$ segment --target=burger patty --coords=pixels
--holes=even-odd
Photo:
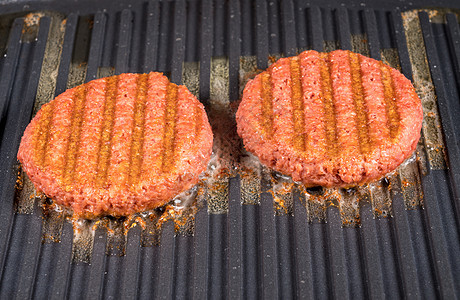
[[[321,53],[314,51],[306,51],[297,56],[280,59],[246,85],[241,103],[236,116],[239,134],[242,138],[246,149],[256,155],[262,163],[282,173],[292,176],[293,180],[302,182],[307,186],[345,187],[368,182],[378,179],[395,169],[412,154],[419,140],[423,116],[421,102],[410,81],[399,72],[379,61],[348,51],[337,50],[329,53]]]
[[[205,170],[212,151],[213,136],[203,105],[184,87],[172,83],[160,73],[153,72],[149,74],[123,74],[95,80],[68,90],[41,108],[26,129],[21,141],[18,156],[23,168],[36,187],[57,203],[71,208],[77,216],[91,217],[105,215],[122,216],[154,208],[163,205],[176,195],[188,189],[198,182],[200,173]]]

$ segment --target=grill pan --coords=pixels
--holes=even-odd
[[[90,298],[212,298],[439,298],[454,299],[460,296],[460,153],[459,149],[460,123],[455,117],[460,114],[460,47],[459,4],[447,1],[435,3],[445,8],[423,9],[431,3],[349,3],[286,1],[178,1],[140,2],[50,2],[2,3],[0,7],[0,130],[1,134],[0,155],[0,298]],[[423,140],[419,144],[416,156],[388,178],[365,188],[349,191],[337,190],[338,196],[314,202],[314,197],[326,193],[320,189],[303,190],[298,187],[285,193],[269,187],[283,181],[264,169],[252,181],[236,173],[220,179],[224,187],[212,193],[186,224],[169,220],[152,234],[150,225],[125,228],[126,220],[107,218],[94,232],[92,220],[66,220],[63,212],[51,208],[50,200],[34,196],[33,187],[21,174],[16,155],[23,130],[42,104],[68,88],[95,78],[126,72],[163,71],[174,83],[184,83],[209,107],[220,101],[236,102],[247,79],[279,57],[293,55],[307,49],[326,51],[344,49],[356,51],[398,67],[413,81],[424,106]],[[234,128],[230,128],[216,139],[230,139]],[[165,214],[161,208],[154,213]]]

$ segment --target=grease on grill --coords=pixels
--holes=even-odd
[[[257,57],[255,56],[244,56],[240,58],[239,79],[239,94],[241,95],[246,84],[249,80],[253,78],[261,71],[257,69]]]
[[[248,153],[247,156],[242,157],[242,165],[244,166],[240,171],[240,189],[241,193],[240,196],[242,204],[260,204],[260,194],[262,189],[261,182],[261,167],[259,162],[258,164],[258,159],[252,154]]]
[[[141,226],[141,246],[151,246],[158,245],[161,237],[161,229],[163,224],[170,220],[174,222],[176,235],[189,236],[194,234],[194,217],[198,209],[202,208],[204,204],[202,181],[191,189],[182,193],[174,198],[168,205],[150,211],[138,213],[127,217],[116,218],[108,216],[92,220],[74,218],[69,210],[53,203],[51,199],[44,197],[41,205],[43,209],[43,219],[42,240],[44,243],[59,242],[62,231],[64,221],[72,222],[74,234],[72,253],[72,262],[90,262],[95,232],[97,228],[101,228],[107,232],[107,240],[106,251],[107,255],[111,255],[120,256],[125,255],[126,250],[127,234],[130,228],[137,226]]]
[[[359,192],[361,188],[357,187],[352,188],[344,189],[343,188],[338,190],[339,195],[338,196],[339,200],[338,201],[341,218],[342,222],[344,226],[359,226],[360,224],[359,212],[360,196]]]
[[[43,197],[41,193],[37,193],[32,183],[20,166],[18,168],[18,176],[16,181],[15,190],[15,204],[16,212],[20,214],[32,214],[34,211],[34,205],[36,200]]]
[[[437,100],[433,83],[427,59],[423,35],[422,34],[417,10],[402,13],[402,17],[409,54],[413,75],[413,83],[416,91],[422,102],[424,117],[422,128],[423,138],[425,143],[425,147],[430,165],[432,169],[446,169],[446,157],[440,118],[437,107]]]
[[[272,171],[271,174],[271,179],[272,187],[269,191],[272,195],[274,200],[274,204],[275,214],[279,215],[283,214],[292,215],[293,213],[293,203],[294,193],[295,184],[290,177],[282,174],[278,172]]]
[[[397,70],[401,71],[401,68],[399,60],[399,55],[397,49],[393,48],[388,48],[386,49],[382,49],[380,52],[381,58],[384,63],[387,64],[393,68],[397,69]]]
[[[72,258],[72,262],[84,262],[89,263],[91,262],[91,258],[93,246],[95,230],[96,228],[94,225],[95,221],[82,219],[72,219],[73,231]]]
[[[417,10],[417,12],[422,11],[423,11],[427,12],[431,23],[444,24],[446,20],[445,17],[446,14],[451,13],[457,15],[457,19],[458,18],[460,17],[460,9],[450,8],[443,8],[439,7],[434,10],[432,9],[427,9]]]
[[[46,15],[42,12],[33,12],[24,16],[24,24],[22,32],[22,41],[25,42],[30,42],[34,41],[37,35],[39,27],[40,19]]]
[[[30,42],[35,40],[39,22],[42,17],[50,17],[51,21],[48,38],[44,54],[42,67],[33,110],[33,117],[42,105],[53,99],[55,90],[58,71],[60,62],[63,40],[65,32],[65,20],[62,14],[47,12],[38,12],[25,15],[23,33],[22,37],[24,42]],[[24,213],[29,214],[33,213],[35,200],[40,198],[40,194],[37,194],[30,179],[20,171],[15,197],[17,213]]]
[[[306,206],[307,216],[309,222],[326,222],[326,216],[327,202],[331,195],[331,189],[324,188],[318,189],[314,189],[310,188],[306,189],[302,186],[300,190],[305,198],[305,202],[304,205]]]
[[[419,166],[417,158],[414,154],[410,159],[405,162],[399,169],[399,173],[401,185],[402,192],[406,209],[415,209],[423,205],[423,193],[421,185],[421,175],[419,170]]]
[[[365,34],[353,34],[351,35],[351,39],[352,51],[356,53],[358,53],[365,56],[369,56],[369,49],[367,39],[367,34],[363,33]]]
[[[327,40],[323,42],[323,51],[326,52],[331,52],[338,49],[339,47],[339,42],[335,40]]]
[[[106,217],[95,220],[74,219],[68,211],[36,193],[30,180],[19,170],[16,194],[17,213],[33,213],[35,199],[41,199],[43,211],[43,242],[59,242],[62,231],[63,222],[67,220],[73,224],[74,234],[72,257],[74,262],[90,262],[95,230],[101,228],[107,231],[107,255],[125,255],[127,231],[134,226],[141,226],[141,246],[154,246],[160,243],[162,224],[171,220],[175,223],[175,234],[187,236],[194,234],[194,218],[197,211],[207,205],[208,213],[219,214],[228,212],[228,177],[240,176],[241,204],[246,205],[259,205],[261,193],[267,192],[273,196],[274,214],[279,215],[292,215],[295,200],[305,206],[308,222],[325,222],[327,207],[332,206],[339,208],[343,226],[360,226],[359,212],[363,204],[370,203],[375,218],[391,216],[392,194],[401,192],[407,208],[412,209],[420,206],[424,201],[421,186],[421,176],[426,173],[425,144],[428,150],[428,158],[432,168],[445,167],[444,147],[440,130],[433,85],[427,67],[424,49],[422,54],[414,54],[418,46],[410,46],[422,39],[418,23],[413,25],[414,15],[405,15],[405,24],[408,38],[416,88],[423,101],[426,120],[424,124],[425,145],[421,140],[417,150],[417,155],[404,162],[396,172],[379,181],[367,185],[345,189],[314,187],[307,188],[293,181],[289,177],[272,171],[260,164],[257,158],[244,150],[242,143],[236,132],[235,115],[236,108],[229,101],[228,59],[223,57],[213,58],[211,62],[210,101],[207,111],[215,137],[212,157],[207,170],[196,186],[172,199],[168,205],[150,211],[138,213],[124,218],[114,218]],[[35,104],[34,113],[45,103],[51,100],[54,94],[66,21],[62,17],[53,15]],[[240,58],[239,89],[241,94],[246,82],[259,73],[256,56]],[[79,52],[70,69],[68,88],[83,83],[86,71],[86,52]],[[183,63],[183,81],[193,94],[199,95],[199,63]],[[366,35],[352,35],[352,51],[369,55]],[[381,53],[382,59],[393,67],[399,68],[399,58],[395,49],[384,49]],[[112,76],[115,70],[110,67],[99,67],[98,77]],[[324,41],[324,51],[337,50],[337,41]],[[89,22],[79,29],[84,36],[89,30]],[[275,62],[281,55],[274,55],[269,58],[269,64]],[[81,40],[80,44],[88,48],[88,41]]]
[[[79,20],[74,44],[74,49],[71,64],[70,64],[68,80],[67,85],[67,89],[69,89],[84,83],[85,77],[86,77],[87,63],[89,53],[90,39],[91,34],[92,18],[85,16],[80,18],[80,22]]]
[[[161,235],[161,225],[170,220],[174,222],[176,235],[192,235],[194,231],[194,217],[197,211],[207,203],[208,212],[213,214],[226,213],[228,209],[228,178],[239,175],[241,180],[241,202],[246,205],[256,205],[260,203],[260,192],[269,192],[274,198],[274,214],[279,215],[292,215],[294,201],[301,201],[305,207],[309,222],[325,222],[327,207],[334,206],[339,208],[344,226],[360,226],[359,209],[361,204],[371,201],[376,217],[391,215],[391,198],[388,193],[394,179],[377,183],[370,187],[366,186],[348,189],[328,189],[320,187],[307,188],[292,181],[290,177],[271,171],[261,165],[256,157],[245,151],[237,134],[233,108],[224,93],[212,94],[208,113],[215,137],[214,152],[208,167],[199,184],[190,190],[177,196],[166,206],[152,211],[139,213],[129,217],[116,219],[107,217],[96,220],[76,220],[52,204],[44,204],[44,230],[43,234],[45,242],[59,241],[64,216],[74,224],[74,241],[72,253],[74,262],[90,262],[95,230],[103,227],[107,232],[107,255],[125,255],[126,235],[131,227],[138,226],[142,228],[141,245],[146,246],[158,245]],[[210,76],[220,76],[222,70],[217,68]],[[211,77],[211,84],[225,85],[225,81],[214,81]],[[221,61],[217,63],[225,68],[226,64]]]
[[[418,143],[416,151],[413,156],[404,162],[399,168],[398,174],[405,205],[406,209],[415,209],[423,204],[423,194],[421,186],[421,172],[423,175],[427,173],[426,164],[426,152],[423,145],[423,138],[421,138]],[[401,71],[401,67],[399,61],[399,55],[396,49],[392,48],[387,49],[382,49],[381,52],[382,61],[392,67]],[[386,213],[390,210],[386,209],[382,211]],[[392,176],[393,181],[396,179]]]
[[[374,218],[379,217],[385,217],[392,216],[391,199],[390,191],[391,187],[390,182],[395,181],[387,177],[386,177],[381,180],[374,182],[368,184],[370,193],[370,199],[372,206]],[[390,177],[393,175],[389,175]]]
[[[187,86],[188,90],[195,96],[199,99],[199,63],[197,62],[185,62],[183,63],[183,67],[182,76],[183,84]]]
[[[125,217],[116,218],[108,217],[104,217],[102,223],[107,230],[107,236],[106,253],[109,255],[121,256],[125,255],[126,248],[127,228],[127,224],[126,220],[129,220]]]
[[[97,78],[108,77],[115,75],[115,69],[112,67],[107,67],[101,66],[100,68],[99,66],[97,73],[98,71]]]
[[[65,209],[53,203],[51,199],[44,197],[42,203],[43,211],[42,239],[42,243],[61,242],[61,236],[66,215],[64,211]]]
[[[58,72],[60,63],[65,31],[65,23],[62,15],[55,14],[51,15],[50,14],[51,20],[48,37],[46,44],[37,92],[34,106],[33,117],[38,111],[42,105],[52,100],[54,97]]]

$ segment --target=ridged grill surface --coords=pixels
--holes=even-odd
[[[458,298],[460,294],[460,205],[458,201],[460,182],[460,124],[456,117],[460,112],[460,28],[456,14],[415,12],[412,19],[391,7],[372,9],[370,1],[364,8],[358,4],[348,7],[318,7],[299,1],[179,1],[142,1],[117,5],[102,2],[107,10],[72,4],[57,7],[65,14],[53,14],[51,4],[30,2],[30,9],[47,9],[35,26],[30,16],[2,15],[0,46],[5,56],[0,56],[0,123],[1,133],[0,156],[0,298],[68,298],[72,299],[119,298],[219,298],[415,298]],[[86,239],[74,239],[73,227],[56,213],[53,222],[35,202],[25,208],[16,202],[17,168],[16,156],[22,134],[38,106],[71,87],[100,77],[128,72],[145,73],[152,71],[165,72],[176,85],[186,78],[186,67],[197,62],[197,94],[202,102],[211,104],[221,82],[211,82],[215,59],[225,58],[229,100],[237,100],[244,81],[245,61],[264,71],[273,60],[270,55],[292,56],[310,48],[319,52],[338,48],[358,52],[379,60],[393,54],[392,67],[400,67],[404,75],[412,80],[431,80],[431,85],[416,85],[424,100],[425,117],[423,138],[418,157],[422,163],[410,162],[416,168],[401,170],[398,188],[386,190],[380,182],[371,189],[370,203],[361,203],[360,227],[342,228],[342,206],[326,208],[326,204],[315,200],[315,189],[303,194],[312,201],[304,203],[294,194],[292,213],[275,214],[272,194],[263,192],[257,204],[240,205],[244,178],[231,178],[228,183],[228,212],[210,214],[205,208],[198,211],[193,223],[194,235],[175,235],[175,223],[163,223],[159,237],[137,226],[114,242],[114,233],[122,230],[117,226],[79,234],[91,242],[91,262],[72,262],[74,245]],[[153,107],[138,96],[139,102],[133,103],[132,139],[152,131],[141,132],[142,125],[164,135],[166,130],[155,122],[155,116],[164,121],[165,115],[157,116],[155,110],[165,111],[166,103]],[[103,163],[97,151],[80,143],[78,157],[85,161],[68,174],[76,178],[86,170],[88,174],[78,179],[97,182],[100,177],[91,176]],[[155,159],[141,154],[141,148],[163,149],[162,138],[155,144],[129,144],[122,150],[132,156],[130,171],[123,180],[144,176],[145,161]],[[116,133],[118,125],[98,119],[70,117],[60,120],[82,126],[78,135],[99,138],[103,132],[84,130],[93,122]],[[320,137],[308,121],[309,114],[320,115],[325,104],[318,100],[307,111],[304,106],[305,148]],[[266,130],[277,130],[269,99],[273,98],[270,84],[264,84],[262,113]],[[372,146],[371,129],[357,125],[368,123],[366,114],[356,114],[356,136],[369,136],[356,140],[363,152]],[[358,96],[348,103],[359,108],[365,105],[365,91],[358,82],[356,68],[352,68],[352,89]],[[105,92],[101,90],[83,104],[88,109],[104,111]],[[375,195],[386,195],[392,199],[387,218],[374,216],[380,198]],[[423,209],[409,209],[407,191],[421,192]],[[319,83],[326,73],[316,69],[308,73],[318,79],[316,89],[330,94],[327,101],[331,104],[334,96]],[[49,149],[58,148],[46,133],[37,139],[37,146]],[[390,123],[386,128],[390,137],[397,127],[390,122],[399,118],[383,106]],[[124,245],[126,256],[109,255],[115,242]],[[200,126],[192,122],[175,124],[176,131]],[[54,236],[60,243],[52,242],[42,233],[56,227]],[[380,102],[397,90],[386,84]],[[4,6],[4,11],[23,11],[23,4]],[[63,156],[48,157],[43,150],[39,160],[62,160]],[[321,143],[339,138],[333,129]],[[306,91],[308,87],[295,85],[293,92]],[[437,144],[438,128],[446,139]],[[163,161],[156,161],[152,168],[162,169]],[[261,77],[261,81],[269,83],[271,73]],[[300,126],[302,117],[296,112],[295,123]],[[381,77],[389,79],[385,69],[380,69]],[[329,117],[334,130],[336,121],[332,113]],[[356,57],[350,56],[351,65],[357,66]],[[430,74],[418,73],[425,65]],[[328,151],[341,151],[332,144]],[[425,53],[427,59],[413,61]],[[407,32],[407,24],[417,26]],[[51,123],[39,125],[48,128]]]

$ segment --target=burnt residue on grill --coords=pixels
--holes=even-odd
[[[339,210],[343,226],[352,227],[361,226],[360,211],[363,206],[370,204],[374,218],[392,217],[392,201],[394,193],[402,193],[406,208],[413,209],[421,206],[423,202],[421,179],[426,172],[426,160],[432,168],[443,168],[445,164],[444,145],[439,130],[439,117],[436,107],[434,88],[429,83],[429,73],[424,52],[417,54],[418,48],[411,48],[410,43],[424,44],[420,40],[418,24],[412,15],[403,15],[414,74],[414,84],[423,101],[426,120],[424,124],[424,137],[418,145],[417,152],[394,172],[376,182],[346,189],[315,187],[308,188],[286,176],[270,170],[261,164],[256,157],[246,151],[236,131],[235,113],[239,102],[229,98],[229,61],[227,57],[213,57],[211,61],[209,101],[206,108],[214,135],[213,155],[206,171],[196,186],[171,200],[166,206],[147,212],[142,212],[123,218],[103,217],[95,220],[75,219],[70,212],[54,203],[42,195],[36,193],[27,177],[20,170],[17,183],[16,200],[16,213],[32,213],[34,205],[38,198],[43,210],[42,242],[59,242],[64,222],[71,222],[74,230],[72,256],[74,262],[90,262],[95,230],[100,227],[107,231],[106,253],[110,255],[124,255],[126,250],[127,232],[136,225],[141,229],[141,246],[154,246],[160,243],[162,225],[169,221],[173,221],[176,235],[189,236],[194,234],[196,212],[206,207],[208,214],[224,214],[228,213],[229,178],[238,177],[240,181],[240,197],[242,205],[260,205],[262,192],[268,194],[273,201],[273,213],[278,216],[293,216],[295,202],[301,203],[305,209],[308,222],[327,222],[327,211],[329,207]],[[67,22],[77,22],[77,19],[65,19],[60,15],[43,14],[52,19],[35,104],[34,115],[43,104],[49,102],[55,95],[69,88],[83,83],[86,78],[89,40],[80,37],[88,36],[91,31],[92,18],[84,18],[79,21],[76,33],[66,31]],[[239,93],[241,94],[247,81],[260,72],[256,56],[241,56],[239,68]],[[199,62],[184,62],[182,68],[182,81],[194,95],[199,95]],[[73,54],[71,61],[64,63],[70,67],[62,70],[61,51],[73,51],[62,47],[65,36],[76,38],[74,47],[82,50]],[[367,35],[351,35],[351,46],[354,51],[369,56]],[[380,54],[382,61],[399,70],[399,58],[396,49],[383,49]],[[340,42],[333,40],[324,41],[323,51],[332,51],[338,49]],[[97,77],[114,75],[114,67],[99,66]],[[57,86],[58,73],[69,72],[66,85]],[[283,54],[273,54],[268,59],[267,66],[276,61]]]
[[[40,78],[40,96],[51,89],[50,98],[82,80],[71,74],[74,44],[80,38],[77,27],[87,25],[82,15],[89,12],[90,52],[87,63],[84,58],[80,67],[87,73],[85,81],[126,72],[161,71],[183,83],[206,103],[211,100],[209,93],[211,64],[216,75],[219,68],[228,76],[230,101],[236,101],[246,82],[278,57],[289,56],[311,49],[324,52],[324,39],[327,49],[342,48],[385,61],[411,78],[413,74],[401,12],[388,3],[375,1],[361,5],[339,7],[331,1],[253,1],[184,1],[180,0],[114,4],[107,1],[56,6],[46,2],[27,3],[31,10],[40,9],[45,15],[27,31],[23,31],[27,7],[17,3],[19,14],[7,15],[11,4],[5,5],[0,23],[1,70],[0,111],[6,103],[2,120],[1,168],[2,215],[0,232],[1,298],[127,298],[302,298],[335,297],[378,298],[385,294],[388,298],[455,298],[460,288],[457,272],[460,268],[458,235],[459,155],[457,140],[460,124],[454,117],[460,113],[458,99],[459,85],[460,29],[457,14],[418,13],[422,36],[434,87],[444,136],[446,169],[433,169],[423,137],[419,142],[416,154],[385,181],[377,182],[372,195],[370,186],[340,190],[312,187],[306,189],[259,164],[257,159],[246,153],[241,156],[249,170],[230,170],[236,178],[220,178],[221,189],[209,190],[205,182],[195,190],[194,203],[185,209],[180,202],[122,219],[73,220],[66,211],[34,192],[31,182],[20,176],[15,157],[20,137],[33,112],[34,101],[44,103],[45,98],[36,96]],[[69,15],[63,17],[42,10],[47,7],[53,9],[60,7]],[[210,194],[214,195],[212,211],[208,205]],[[391,217],[379,216],[385,210]],[[97,6],[109,9],[96,12]],[[344,218],[351,221],[342,227]],[[226,84],[227,79],[214,82]],[[62,54],[51,57],[53,51]]]
[[[446,169],[446,164],[445,143],[444,143],[440,117],[438,110],[436,94],[428,63],[423,37],[418,16],[418,11],[415,10],[402,13],[402,18],[404,25],[407,44],[413,75],[413,83],[417,93],[421,99],[424,113],[424,118],[422,128],[423,141],[426,150],[427,156],[430,166],[434,169]]]

